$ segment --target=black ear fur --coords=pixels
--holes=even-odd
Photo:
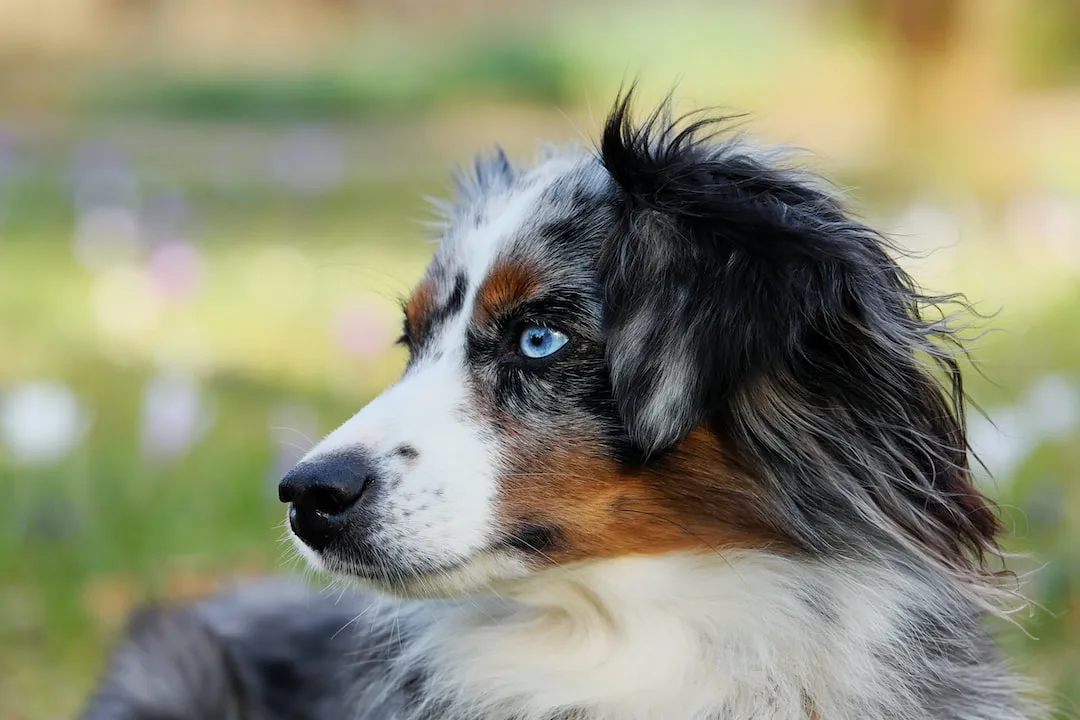
[[[937,342],[960,344],[942,319],[923,319],[924,307],[954,299],[923,296],[887,251],[892,246],[876,232],[849,218],[835,199],[813,179],[768,165],[761,154],[736,141],[719,142],[704,133],[717,121],[701,120],[680,125],[657,110],[640,125],[631,122],[629,93],[608,116],[599,155],[615,186],[616,221],[601,256],[600,270],[613,392],[631,441],[647,455],[669,447],[702,422],[732,441],[741,462],[772,489],[787,515],[783,526],[805,530],[799,542],[809,547],[832,548],[852,534],[829,526],[861,515],[872,524],[888,524],[893,538],[916,537],[939,558],[953,564],[967,547],[979,554],[993,547],[998,521],[971,482],[963,420],[963,393],[956,359]],[[943,386],[925,365],[927,357],[946,370],[947,382]],[[822,507],[847,507],[847,515],[826,512]],[[813,493],[792,497],[813,481]]]
[[[889,283],[891,278],[867,276],[894,271],[874,233],[849,221],[834,200],[803,177],[769,167],[739,142],[715,143],[701,133],[722,120],[700,120],[680,129],[658,110],[639,126],[632,123],[628,93],[609,116],[601,144],[601,159],[619,189],[618,220],[601,262],[612,374],[617,398],[634,441],[650,452],[666,447],[704,419],[706,409],[733,391],[753,372],[767,372],[799,351],[810,328],[826,329],[838,316],[873,309],[877,296],[856,297],[856,282]]]

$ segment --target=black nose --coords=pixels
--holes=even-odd
[[[278,491],[280,502],[291,503],[288,514],[291,528],[307,544],[316,550],[321,550],[339,534],[353,515],[350,511],[358,505],[365,492],[376,479],[375,467],[360,453],[325,455],[299,464],[280,481]]]

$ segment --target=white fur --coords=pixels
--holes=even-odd
[[[494,524],[493,507],[497,484],[498,449],[495,440],[470,414],[462,352],[450,350],[438,359],[412,371],[330,435],[312,451],[312,457],[342,447],[359,446],[383,464],[391,461],[395,448],[405,443],[416,448],[419,454],[412,461],[398,461],[386,481],[390,486],[374,509],[380,518],[377,533],[371,539],[384,555],[397,559],[407,555],[436,566],[452,564],[468,558],[487,543]]]
[[[517,576],[523,569],[509,558],[480,555],[496,533],[495,507],[502,453],[497,435],[472,405],[466,374],[466,333],[477,291],[504,246],[533,214],[539,195],[555,175],[545,173],[523,191],[494,196],[487,201],[483,215],[488,220],[481,227],[457,228],[447,244],[455,266],[465,273],[467,287],[463,308],[443,326],[431,349],[420,355],[406,375],[309,451],[304,461],[349,447],[361,447],[381,465],[391,465],[392,489],[384,494],[377,508],[379,530],[369,539],[384,557],[432,567],[455,566],[456,570],[426,579],[425,584],[445,583],[447,592],[479,587],[491,577]],[[299,544],[305,557],[315,554],[316,568],[343,569],[343,559],[321,557]],[[406,444],[417,450],[417,458],[406,462],[394,457],[395,448]]]
[[[637,720],[665,718],[806,720],[814,710],[820,718],[853,720],[876,716],[865,704],[866,697],[889,697],[901,708],[905,700],[902,679],[884,667],[873,651],[893,644],[907,605],[928,603],[927,590],[904,577],[870,568],[799,562],[755,550],[736,553],[622,558],[557,569],[497,587],[500,596],[444,606],[434,613],[425,603],[414,607],[427,629],[404,649],[397,663],[402,672],[425,666],[434,672],[428,692],[433,703],[450,701],[448,716],[542,720],[563,708],[585,709],[587,718]],[[805,599],[817,596],[836,612],[829,623]]]

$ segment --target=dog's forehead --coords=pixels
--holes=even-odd
[[[560,254],[550,230],[573,222],[581,216],[595,218],[595,205],[606,188],[607,175],[593,157],[586,155],[561,155],[550,158],[533,168],[471,199],[468,206],[459,209],[444,231],[439,245],[414,296],[423,295],[424,305],[433,310],[447,304],[467,305],[470,297],[494,268],[504,261],[527,263],[535,267],[569,262],[569,257]]]

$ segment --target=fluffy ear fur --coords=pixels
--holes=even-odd
[[[629,94],[616,104],[603,132],[600,155],[617,188],[617,221],[600,260],[610,369],[616,401],[632,442],[647,454],[666,449],[702,422],[731,441],[740,462],[779,499],[773,512],[785,512],[784,526],[805,529],[797,541],[808,548],[828,549],[858,533],[829,531],[836,518],[856,518],[904,543],[916,538],[920,547],[953,566],[965,566],[962,548],[991,549],[998,523],[970,481],[962,417],[963,394],[956,362],[934,339],[956,340],[942,321],[924,320],[923,307],[949,298],[924,298],[888,253],[883,237],[849,218],[830,194],[800,175],[768,166],[761,153],[736,142],[717,142],[702,133],[716,121],[697,121],[680,128],[659,111],[640,124],[631,123]],[[798,492],[815,475],[815,488],[825,487],[850,513],[818,512]],[[937,361],[950,377],[946,388],[923,365],[927,357]]]
[[[467,205],[486,195],[509,187],[514,180],[516,174],[512,164],[502,148],[497,146],[490,152],[477,154],[474,158],[471,169],[461,169],[454,173],[454,180],[460,204]]]
[[[810,329],[826,327],[843,316],[863,312],[858,305],[885,301],[876,288],[860,288],[857,283],[886,284],[890,279],[865,276],[895,272],[872,233],[850,222],[831,199],[796,176],[770,168],[739,143],[711,143],[699,135],[717,120],[698,121],[680,129],[658,110],[641,125],[631,123],[628,94],[608,118],[601,146],[602,160],[621,191],[621,216],[602,265],[613,378],[620,404],[634,440],[650,452],[666,447],[704,419],[708,408],[732,393],[753,373],[768,373],[800,351]]]

